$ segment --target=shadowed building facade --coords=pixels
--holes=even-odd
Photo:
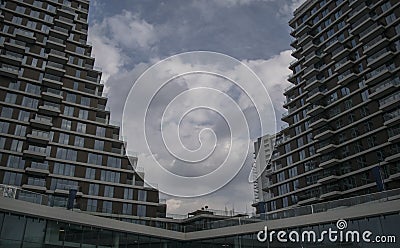
[[[272,212],[295,206],[366,194],[400,187],[400,110],[399,106],[400,64],[400,2],[395,0],[333,0],[313,1],[309,0],[296,10],[293,18],[289,23],[293,30],[291,34],[295,39],[291,44],[293,48],[293,55],[296,60],[291,63],[290,68],[293,72],[288,79],[293,85],[285,90],[286,101],[284,107],[289,110],[281,118],[290,125],[282,131],[285,141],[277,147],[280,155],[271,160],[273,170],[268,177],[269,185],[264,190],[271,196],[267,201],[267,212]]]
[[[144,185],[143,176],[136,167],[137,161],[134,157],[128,159],[120,133],[120,126],[110,123],[110,112],[106,107],[107,99],[103,91],[104,86],[101,82],[101,72],[94,67],[94,58],[90,56],[92,48],[87,42],[89,1],[82,0],[78,1],[58,0],[47,1],[31,0],[1,1],[0,10],[1,21],[0,38],[0,183],[15,186],[47,195],[48,205],[65,207],[70,189],[77,189],[75,208],[104,215],[165,216],[166,206],[159,203],[159,191]]]

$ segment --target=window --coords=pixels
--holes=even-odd
[[[90,167],[86,168],[86,172],[85,177],[87,179],[93,179],[94,181],[95,177],[96,169],[94,168],[88,168]]]
[[[293,162],[292,155],[290,155],[286,157],[286,159],[287,165],[291,165]]]
[[[22,152],[23,144],[24,142],[22,140],[18,140],[14,139],[12,142],[10,150],[12,151],[21,152]]]
[[[131,188],[125,188],[124,191],[124,199],[133,200],[133,189]]]
[[[78,122],[77,125],[76,131],[82,133],[86,133],[86,124]]]
[[[37,108],[38,104],[38,99],[34,99],[29,97],[24,96],[22,102],[22,106],[28,107],[31,108]]]
[[[0,122],[0,133],[8,133],[9,125],[9,123],[7,122]]]
[[[96,136],[98,136],[105,137],[106,129],[107,128],[101,127],[98,126],[96,130]]]
[[[99,193],[99,184],[91,184],[89,185],[89,189],[88,193],[89,195],[93,195],[97,196]]]
[[[79,110],[79,118],[82,119],[87,120],[88,118],[88,110],[81,110],[83,109]]]
[[[146,201],[147,199],[147,191],[143,190],[138,190],[138,201]]]
[[[74,114],[74,107],[69,106],[65,106],[64,109],[64,115],[69,116],[73,116]]]
[[[17,126],[16,124],[14,135],[19,136],[25,136],[26,134],[26,126],[23,126],[18,124]]]
[[[30,116],[30,112],[24,111],[25,110],[20,110],[19,113],[18,120],[27,122],[28,121],[29,121]]]
[[[69,176],[73,177],[75,173],[75,167],[74,165],[59,163],[56,162],[54,165],[53,172],[53,174],[57,174],[62,175]]]
[[[73,103],[76,103],[76,96],[75,94],[67,93],[66,94],[66,101]]]
[[[72,125],[71,121],[63,119],[61,124],[61,128],[65,130],[71,130],[71,125]]]
[[[7,93],[4,101],[7,103],[15,104],[16,103],[17,95],[15,95],[17,94]]]
[[[74,145],[80,147],[84,147],[84,137],[79,136],[75,136],[75,140]]]
[[[285,194],[289,192],[290,192],[290,188],[289,183],[285,183],[287,184],[283,184],[279,186],[278,187],[278,194],[281,195]]]
[[[112,202],[107,201],[103,201],[103,205],[102,212],[105,213],[112,213]]]
[[[282,172],[278,173],[277,176],[277,182],[281,182],[285,180],[285,174],[283,170]]]
[[[17,12],[22,14],[26,14],[25,13],[26,8],[21,6],[17,6],[15,10]]]
[[[115,187],[106,185],[104,188],[104,195],[105,197],[109,197],[112,198],[114,194],[114,188]]]
[[[287,153],[291,151],[290,144],[291,143],[289,143],[285,145],[285,152]]]
[[[99,180],[104,181],[118,183],[119,183],[120,179],[120,173],[118,172],[102,170],[101,173],[101,179]]]
[[[305,150],[301,150],[299,153],[299,159],[301,160],[305,159],[306,155]]]
[[[104,141],[96,140],[95,139],[94,148],[96,150],[100,150],[101,152],[104,148]]]
[[[3,184],[10,185],[20,186],[21,184],[22,176],[23,175],[19,173],[15,173],[6,171],[4,174],[3,183]]]
[[[109,156],[108,158],[107,165],[108,167],[117,168],[121,168],[121,159],[119,158]]]
[[[35,85],[30,83],[27,83],[25,90],[25,92],[31,93],[36,95],[40,95],[41,92],[40,87],[39,85]]]
[[[368,90],[366,90],[361,93],[361,94],[363,101],[367,101],[369,96]]]
[[[62,148],[59,148],[57,149],[56,158],[67,160],[74,161],[76,161],[77,157],[77,151],[75,150]]]
[[[386,22],[388,25],[392,23],[396,20],[396,16],[395,13],[392,13],[392,14],[388,16],[385,18]]]
[[[88,163],[91,164],[102,165],[102,155],[100,154],[88,153]]]
[[[123,203],[122,215],[123,214],[128,215],[132,215],[132,204],[127,203]]]
[[[25,161],[22,158],[22,157],[11,155],[9,155],[8,159],[7,164],[6,166],[10,168],[23,169],[24,169],[25,165]]]
[[[288,197],[284,197],[282,200],[283,206],[284,207],[288,207]]]
[[[7,107],[3,107],[1,111],[1,115],[0,116],[6,118],[12,118],[13,110],[12,108]]]
[[[67,144],[68,146],[69,140],[69,135],[64,133],[60,133],[59,136],[59,143],[62,144]]]
[[[301,139],[300,137],[297,141],[297,144],[298,148],[302,147],[304,145],[303,138],[302,136]]]
[[[90,98],[86,97],[81,97],[81,105],[88,106],[90,106]]]
[[[97,200],[92,199],[88,199],[87,206],[87,211],[92,212],[97,212]]]
[[[292,167],[294,168],[290,168],[289,171],[289,178],[290,178],[294,177],[298,175],[297,172],[297,167]]]
[[[144,205],[137,205],[137,216],[141,217],[145,217],[146,215],[146,206]]]
[[[6,138],[4,137],[0,137],[0,149],[4,149],[5,145]],[[1,159],[1,155],[0,157]]]

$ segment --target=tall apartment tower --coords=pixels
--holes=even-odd
[[[103,86],[100,81],[101,71],[94,69],[94,59],[91,55],[91,47],[87,42],[89,0],[2,0],[0,7],[0,142],[0,184],[14,185],[20,188],[41,193],[49,205],[65,206],[70,189],[77,189],[76,208],[101,215],[119,215],[156,217],[165,216],[165,204],[159,204],[159,193],[156,189],[145,186],[142,177],[135,171],[136,159],[129,160],[124,149],[124,143],[120,138],[120,128],[110,123],[110,113],[106,107],[107,98],[103,95]],[[38,199],[22,191],[18,197]]]
[[[269,177],[272,183],[265,189],[273,197],[267,200],[267,212],[274,212],[296,205],[302,205],[388,190],[400,187],[400,56],[400,2],[396,0],[308,0],[295,11],[293,19],[289,23],[293,30],[291,34],[295,39],[291,44],[294,49],[292,55],[297,59],[289,65],[293,73],[288,79],[293,85],[283,92],[287,99],[284,107],[288,109],[288,113],[283,115],[282,120],[290,125],[282,131],[286,139],[278,148],[280,155],[272,160],[276,169]]]
[[[253,175],[254,197],[254,202],[252,206],[256,208],[256,214],[265,213],[265,204],[271,196],[267,189],[271,183],[270,176],[274,169],[271,162],[271,159],[279,156],[279,152],[276,148],[282,141],[283,137],[281,133],[277,133],[272,135],[268,134],[262,137],[259,137],[254,143],[254,154]]]

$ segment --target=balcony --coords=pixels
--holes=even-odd
[[[306,55],[305,57],[304,65],[313,64],[317,62],[320,61],[321,57],[322,57],[322,53],[317,51],[314,51]]]
[[[44,160],[46,157],[46,152],[35,150],[24,150],[23,152],[23,156],[29,158],[37,160]]]
[[[64,63],[69,60],[68,59],[66,56],[66,53],[55,49],[51,49],[48,55],[48,58],[55,62],[60,63]]]
[[[349,70],[345,72],[338,76],[338,80],[337,84],[344,85],[345,85],[350,82],[351,82],[358,77],[357,76],[354,72],[353,72]]]
[[[352,24],[350,33],[356,34],[366,26],[371,24],[374,23],[374,19],[375,15],[371,15],[368,13],[367,13],[362,17],[357,20],[357,21]]]
[[[360,41],[365,42],[367,42],[372,39],[378,35],[379,35],[384,31],[384,27],[376,22],[374,24],[370,26],[359,34],[360,38]]]
[[[307,97],[306,102],[315,102],[321,99],[325,96],[325,94],[327,91],[327,89],[315,88],[317,89],[315,89],[308,93],[308,99]]]
[[[363,46],[364,54],[372,54],[379,50],[385,47],[389,44],[389,40],[383,35],[380,35],[373,39]]]
[[[379,101],[379,109],[383,110],[384,109],[388,108],[395,104],[399,105],[398,104],[398,103],[400,100],[400,92],[397,92],[393,94],[380,100]]]
[[[61,112],[58,104],[54,104],[48,103],[42,106],[39,106],[39,113],[41,113],[52,116],[58,116]]]
[[[334,144],[330,143],[325,144],[319,146],[321,147],[315,152],[320,153],[328,153],[334,151],[338,146]]]
[[[0,68],[0,75],[2,75],[8,77],[17,78],[19,74],[19,67],[7,64],[2,64]]]
[[[385,126],[390,126],[395,125],[399,123],[400,123],[400,108],[397,108],[396,110],[385,114],[384,117],[385,122],[384,123]]]
[[[306,81],[306,84],[304,88],[306,90],[308,90],[313,87],[317,85],[317,83],[322,83],[320,82],[324,80],[324,78],[319,79],[317,78],[319,77],[315,76],[311,78]]]
[[[394,57],[389,55],[393,54],[398,51],[394,51],[387,47],[384,48],[378,52],[370,56],[367,60],[367,67],[372,68],[370,67],[375,67],[377,63],[381,64],[385,63],[393,59],[393,58]]]
[[[319,164],[319,167],[323,168],[327,168],[334,165],[338,164],[340,161],[341,160],[334,158],[332,158]]]
[[[43,78],[42,82],[44,86],[47,86],[51,88],[61,89],[62,85],[63,87],[62,78],[59,76],[58,76],[51,74],[45,73]]]
[[[59,103],[61,103],[62,99],[63,101],[63,96],[60,94],[62,93],[61,91],[56,89],[48,88],[47,91],[42,91],[41,95],[44,100]]]
[[[30,124],[35,128],[44,129],[46,130],[51,129],[52,125],[51,117],[47,118],[36,117],[35,119],[30,119]]]
[[[36,41],[36,39],[33,32],[27,31],[20,29],[14,29],[14,34],[18,39],[19,40],[29,43],[32,43]]]
[[[313,129],[318,128],[322,126],[327,124],[328,122],[328,120],[324,118],[320,118],[320,119],[314,121],[310,123],[309,127]]]
[[[400,127],[396,127],[398,128],[389,129],[389,137],[388,141],[391,143],[394,143],[400,140]]]
[[[389,65],[383,65],[376,69],[366,74],[366,79],[368,79],[364,82],[368,85],[372,85],[379,82],[381,80],[388,74],[392,71],[396,69],[396,67],[393,63]]]
[[[47,145],[50,140],[48,134],[47,136],[36,134],[38,133],[27,134],[27,139],[29,142],[43,145]]]
[[[48,61],[46,65],[46,72],[53,75],[58,76],[63,76],[65,73],[64,65],[56,62],[50,61]]]
[[[67,38],[69,35],[69,30],[65,28],[63,28],[59,26],[55,26],[49,30],[51,35],[51,33],[54,33],[59,36],[63,36]]]
[[[310,197],[310,198],[298,201],[298,205],[309,205],[313,203],[319,202],[320,198],[319,200],[319,197]]]
[[[323,112],[324,110],[325,112],[325,107],[321,105],[314,105],[312,109],[310,109],[307,113],[308,116],[314,116],[319,114]]]
[[[20,53],[24,53],[25,51],[26,46],[27,46],[26,42],[21,41],[10,38],[8,42],[4,42],[4,45],[7,50],[8,50]]]
[[[57,38],[53,36],[49,36],[47,40],[47,46],[50,48],[58,49],[62,48],[60,49],[65,49],[66,47],[65,43],[64,45],[64,40],[59,38]]]
[[[334,133],[335,132],[330,129],[332,128],[325,126],[327,127],[325,127],[316,135],[314,135],[314,140],[321,140],[331,137]]]
[[[334,191],[329,192],[322,194],[321,194],[320,198],[323,199],[331,198],[333,197],[337,197],[341,195],[342,193],[342,192],[338,190],[334,190]]]
[[[321,184],[325,184],[334,182],[338,180],[339,180],[340,176],[336,175],[327,175],[323,177],[318,180],[317,182]]]
[[[372,87],[371,90],[372,93],[368,96],[372,99],[382,98],[382,96],[386,95],[395,91],[398,90],[398,89],[400,85],[400,79],[398,76],[395,78],[391,78],[384,81],[376,86]]]
[[[23,184],[22,187],[23,190],[31,190],[36,192],[40,192],[42,193],[46,192],[47,188],[45,186],[33,185],[27,184]]]
[[[48,176],[50,173],[47,165],[47,168],[43,168],[27,167],[25,168],[25,172],[32,175],[43,176]]]
[[[396,153],[395,153],[392,155],[385,158],[385,162],[391,163],[396,161],[400,160],[400,151]]]

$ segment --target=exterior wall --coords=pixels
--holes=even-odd
[[[143,178],[135,171],[137,161],[128,159],[124,147],[124,141],[120,139],[120,127],[110,122],[110,113],[106,106],[107,101],[101,80],[101,72],[94,67],[94,59],[91,55],[91,46],[87,44],[87,22],[89,2],[85,0],[70,1],[66,0],[39,1],[27,0],[13,1],[1,1],[0,10],[2,20],[0,34],[1,63],[0,70],[0,183],[17,186],[24,189],[48,195],[50,204],[57,206],[65,206],[68,195],[68,190],[73,188],[78,190],[76,208],[86,211],[113,214],[148,216],[165,216],[165,205],[159,203],[158,190],[144,186]]]
[[[282,131],[286,139],[278,148],[280,156],[272,159],[272,163],[280,164],[279,168],[270,175],[271,184],[267,189],[274,197],[267,201],[267,212],[278,211],[296,205],[301,205],[371,193],[387,189],[400,188],[399,98],[400,69],[400,14],[399,1],[391,0],[356,1],[352,0],[325,0],[323,1],[308,1],[297,10],[289,25],[294,29],[291,34],[295,39],[291,44],[294,49],[292,55],[297,59],[291,63],[290,68],[293,72],[288,81],[294,84],[283,92],[287,99],[284,106],[289,111],[281,117],[290,126]]]
[[[57,208],[53,208],[7,198],[3,198],[0,202],[0,247],[84,247],[146,247],[272,247],[330,247],[336,247],[344,245],[348,247],[397,247],[395,243],[382,244],[354,243],[333,243],[328,241],[321,243],[279,243],[276,238],[272,243],[266,242],[262,243],[257,240],[257,233],[267,226],[270,231],[292,231],[311,230],[317,233],[330,228],[337,230],[336,221],[340,219],[347,221],[348,229],[362,232],[368,230],[372,232],[374,237],[378,235],[387,235],[399,237],[398,221],[400,221],[399,208],[399,198],[384,202],[374,202],[346,208],[334,209],[316,214],[249,224],[185,233],[123,222]]]

